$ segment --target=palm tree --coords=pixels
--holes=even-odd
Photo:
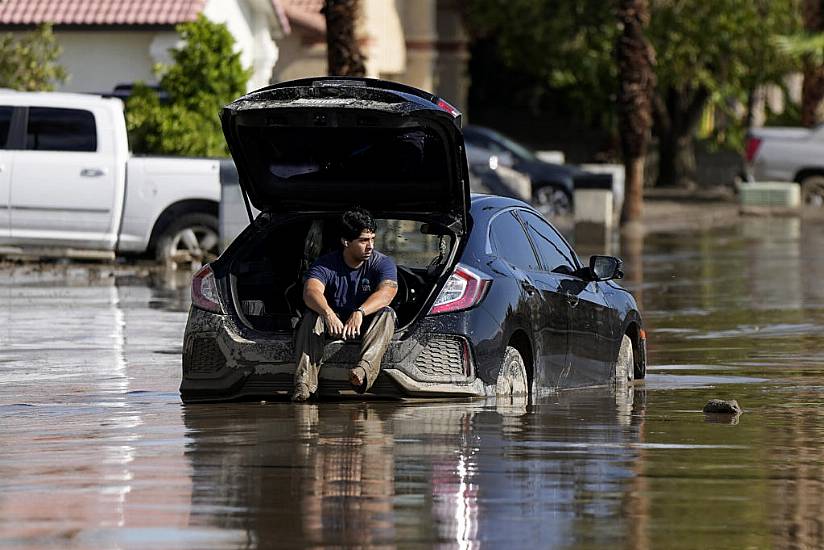
[[[359,12],[359,0],[325,0],[324,12],[327,26],[327,44],[328,74],[334,76],[364,76],[366,72],[364,63],[365,59],[358,45],[355,31]]]
[[[815,126],[818,122],[818,108],[824,95],[824,65],[822,65],[819,46],[819,56],[806,56],[804,67],[802,90],[801,119],[802,125],[809,127]],[[803,0],[802,13],[804,28],[811,35],[819,35],[824,29],[824,13],[822,13],[822,0]]]
[[[652,122],[652,95],[655,85],[654,67],[655,55],[643,32],[649,23],[649,9],[647,0],[618,0],[618,19],[623,28],[616,45],[616,50],[619,72],[619,86],[618,103],[619,127],[625,170],[625,198],[621,218],[622,224],[641,221],[643,197],[644,167]]]

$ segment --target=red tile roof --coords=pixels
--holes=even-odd
[[[204,7],[207,0],[0,0],[0,25],[29,25],[50,22],[56,25],[171,25],[194,20]],[[270,0],[274,11],[284,29],[288,32],[288,22],[285,17],[285,12],[278,0]]]

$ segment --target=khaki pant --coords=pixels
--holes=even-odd
[[[296,359],[295,384],[305,383],[313,394],[318,388],[318,376],[323,356],[324,348],[329,339],[323,318],[313,311],[309,309],[298,327],[296,338]],[[371,387],[378,375],[382,358],[390,342],[395,329],[396,319],[395,312],[389,307],[385,307],[365,319],[362,328],[366,327],[362,337],[360,356],[356,366],[363,367],[366,372],[366,380],[364,386],[358,391],[366,391]]]

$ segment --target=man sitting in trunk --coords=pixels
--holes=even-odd
[[[363,335],[359,360],[349,373],[349,381],[358,392],[365,392],[370,388],[379,373],[381,361],[394,332],[396,320],[395,313],[389,306],[397,292],[397,268],[390,258],[374,249],[376,225],[370,214],[363,209],[355,208],[344,213],[342,217],[342,249],[322,256],[315,261],[305,276],[303,298],[308,310],[299,326],[296,339],[296,360],[295,383],[292,400],[305,402],[317,389],[319,372],[326,342],[329,338],[349,340]]]

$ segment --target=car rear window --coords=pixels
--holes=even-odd
[[[453,236],[443,235],[426,234],[421,230],[425,224],[419,221],[405,220],[391,220],[381,219],[376,221],[376,248],[381,252],[391,257],[397,264],[406,266],[410,268],[426,268],[434,261],[445,258],[451,249]]]
[[[4,106],[0,106],[0,149],[6,149],[10,128],[11,119],[13,110],[12,107]]]
[[[33,150],[89,152],[97,151],[97,136],[94,116],[90,111],[75,109],[31,107],[29,112],[26,141],[26,150]]]

